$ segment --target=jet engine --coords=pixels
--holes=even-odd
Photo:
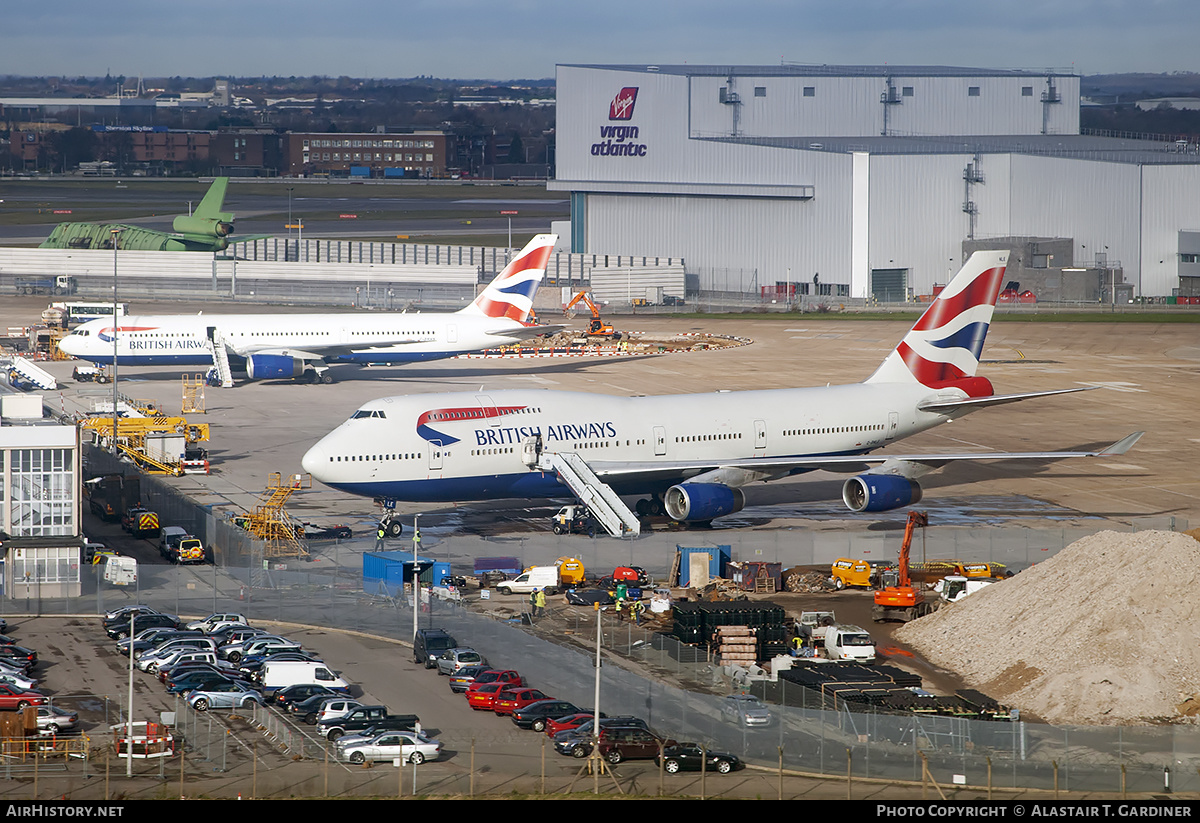
[[[304,372],[304,359],[280,355],[251,355],[246,358],[246,368],[248,376],[251,380],[272,379],[288,379],[301,376]]]
[[[917,503],[922,499],[922,489],[916,481],[902,476],[869,473],[856,476],[846,481],[843,487],[843,500],[848,508],[856,512],[875,512],[886,511]]]
[[[670,487],[663,498],[663,504],[669,516],[675,520],[684,522],[705,521],[742,510],[745,505],[745,497],[741,489],[714,483],[685,483]]]
[[[201,239],[223,238],[234,233],[234,225],[232,219],[223,219],[182,215],[175,218],[173,222],[173,231],[187,235],[193,235]]]

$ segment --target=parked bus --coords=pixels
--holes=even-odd
[[[67,313],[67,319],[69,323],[75,324],[103,318],[111,318],[113,314],[113,302],[66,302],[53,304],[53,308],[58,308]],[[123,316],[128,314],[130,304],[117,302],[117,316]]]

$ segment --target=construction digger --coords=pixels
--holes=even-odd
[[[564,315],[570,315],[570,310],[581,301],[590,309],[592,316],[587,333],[589,337],[594,337],[615,340],[620,340],[622,336],[612,325],[602,320],[599,309],[587,291],[581,291],[575,295],[563,310]]]
[[[874,593],[873,620],[877,622],[890,621],[908,622],[929,613],[934,610],[934,605],[927,601],[923,590],[913,584],[910,574],[910,550],[916,527],[925,528],[928,524],[928,516],[926,512],[910,511],[899,556],[896,581],[894,585],[888,585]]]

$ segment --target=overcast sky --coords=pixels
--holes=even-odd
[[[15,3],[5,9],[0,30],[0,74],[43,75],[211,76],[316,75],[394,78],[428,75],[447,78],[553,78],[556,63],[701,64],[776,65],[780,63],[932,65],[1034,69],[1074,69],[1081,74],[1140,71],[1149,72],[1200,71],[1200,2],[1193,0],[799,0],[513,0],[287,0],[213,0],[171,5],[160,0],[113,0],[107,3],[58,0]]]

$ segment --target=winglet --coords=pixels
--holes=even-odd
[[[1143,431],[1137,431],[1125,437],[1098,453],[1096,454],[1103,457],[1110,456],[1123,455],[1146,433]]]

